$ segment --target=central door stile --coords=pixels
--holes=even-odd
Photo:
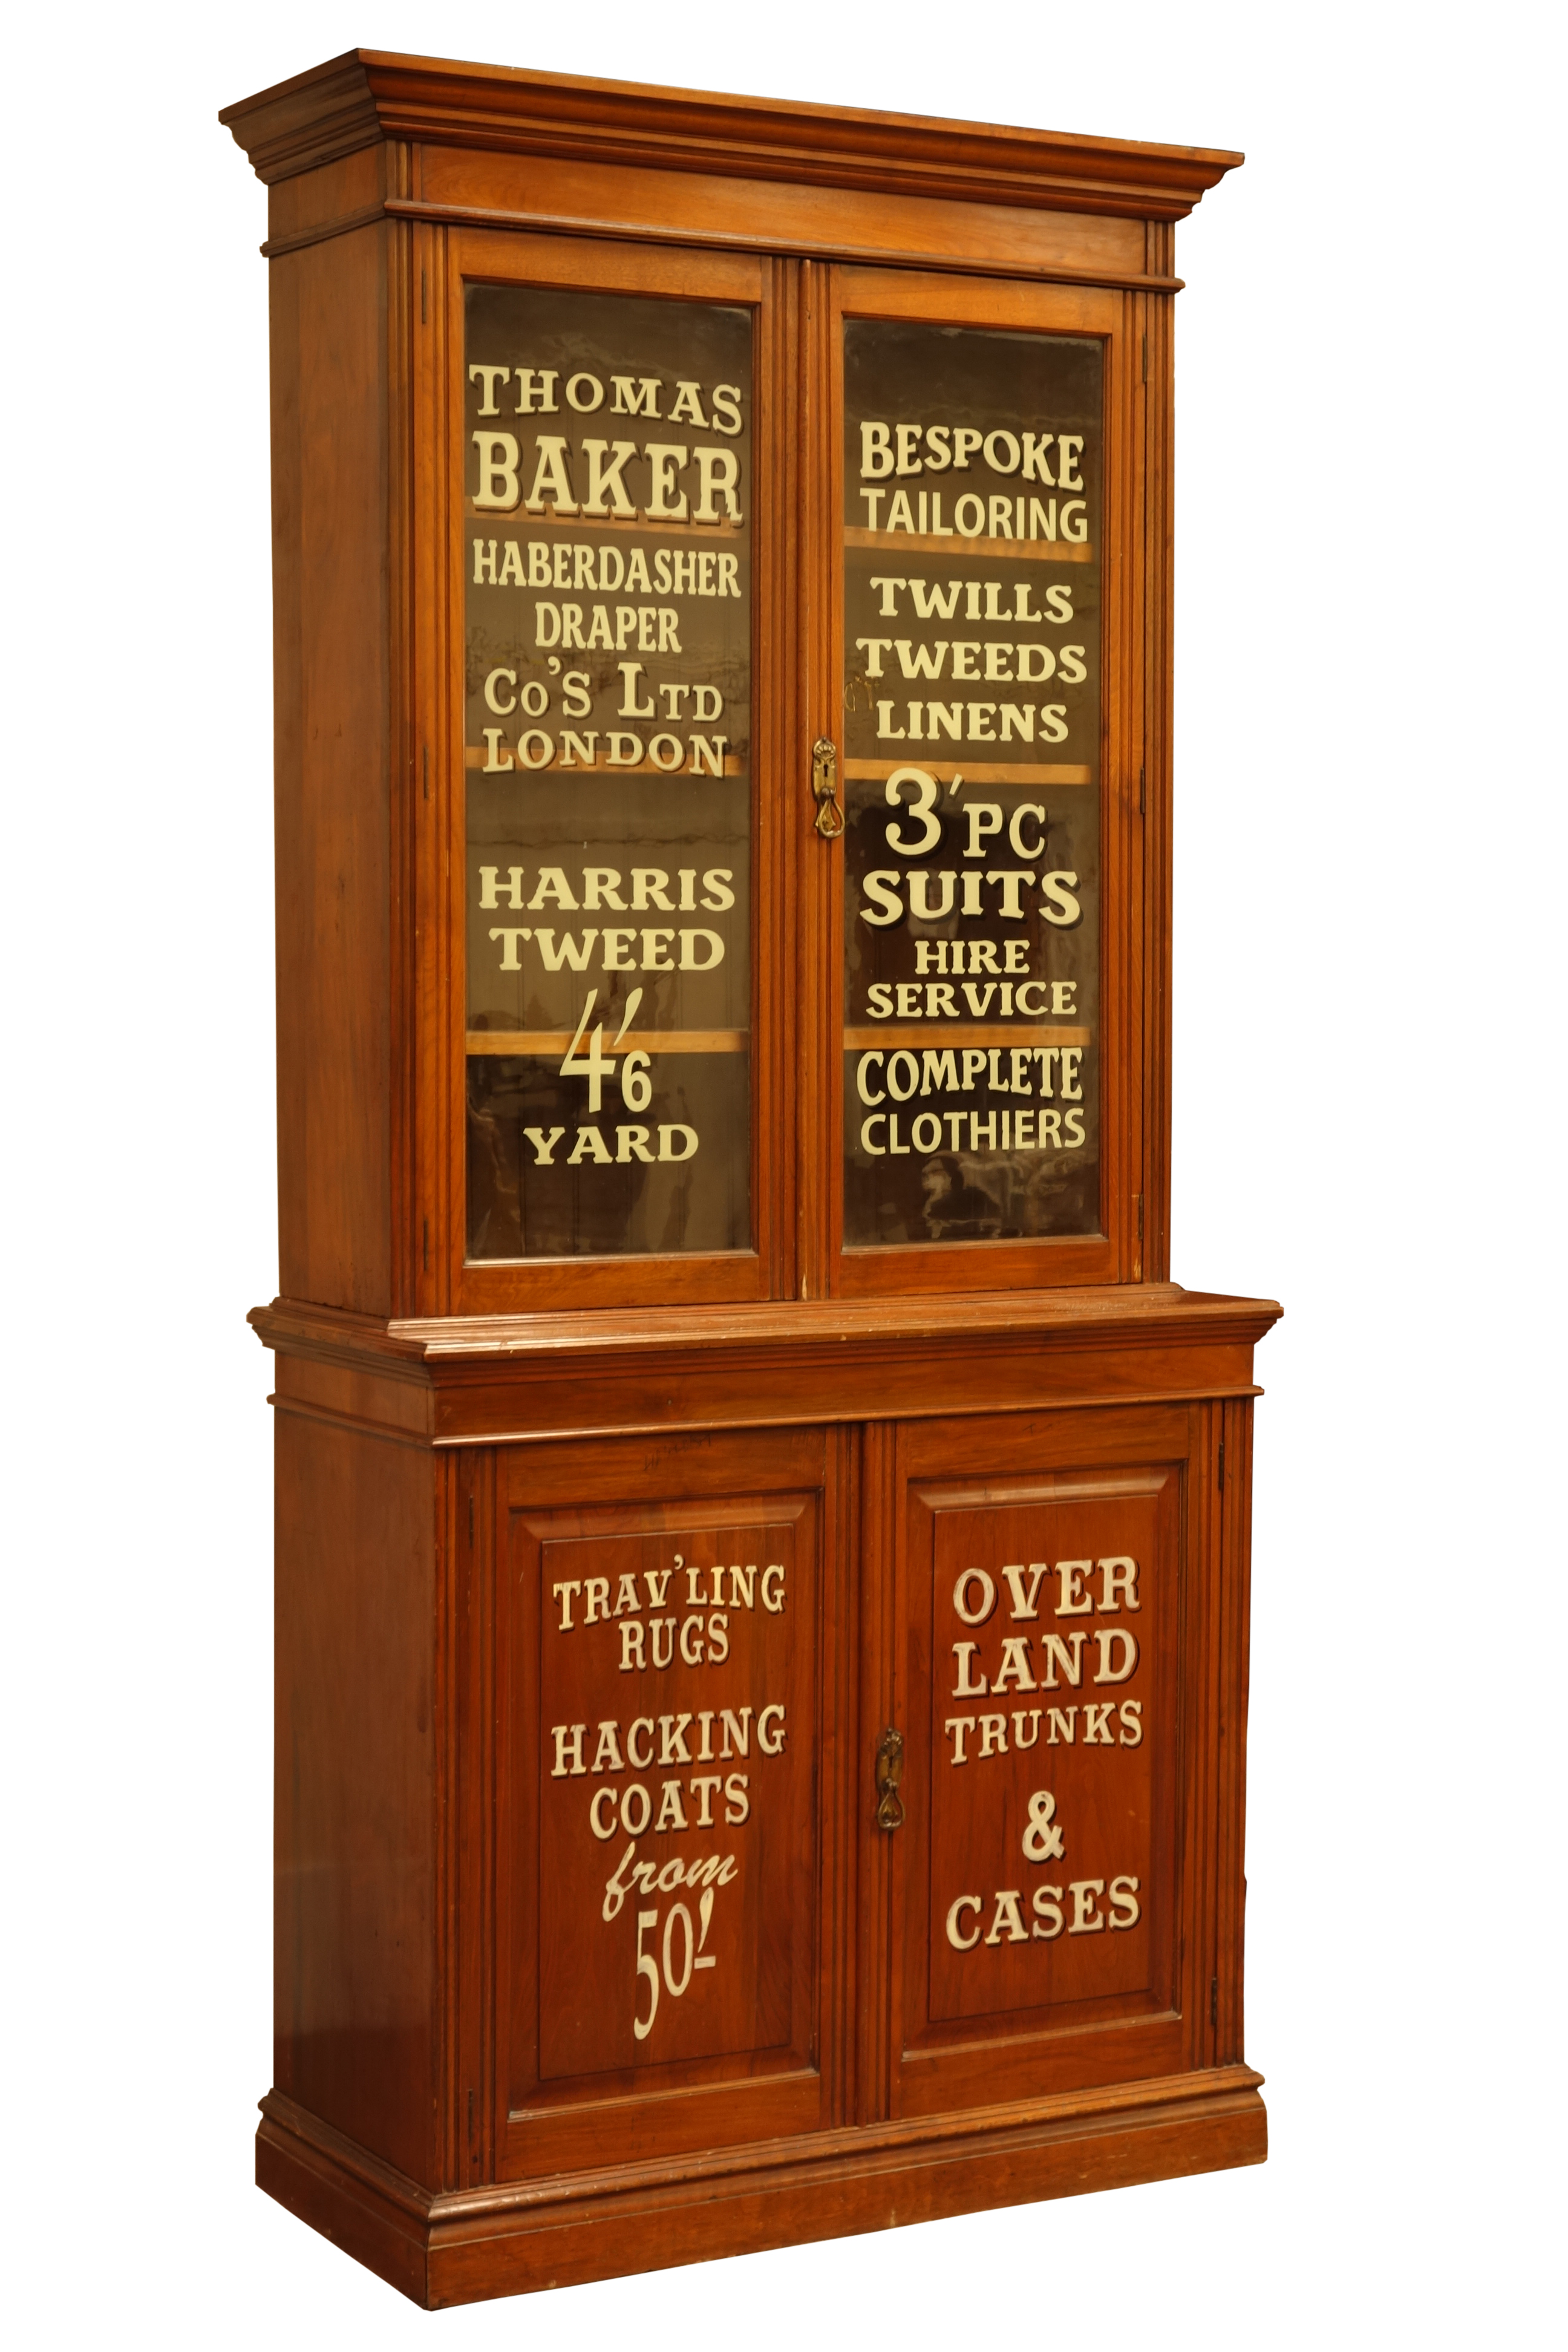
[[[898,2012],[893,1979],[899,1947],[895,1910],[895,1842],[878,1825],[872,1767],[883,1727],[897,1720],[899,1640],[894,1563],[897,1548],[897,1426],[882,1422],[860,1425],[859,1596],[860,1687],[852,1788],[855,1847],[860,1864],[860,1950],[857,1990],[859,2028],[856,2122],[881,2123],[891,2114],[891,2021]]]
[[[801,880],[796,967],[798,1099],[821,1107],[818,1118],[800,1123],[797,1297],[820,1300],[833,1290],[837,1092],[834,1078],[842,845],[836,835],[817,825],[826,803],[814,791],[814,745],[838,738],[832,554],[836,484],[833,271],[820,262],[795,263],[795,409],[797,419],[796,566],[791,590],[797,650],[791,702],[796,730],[781,796]]]

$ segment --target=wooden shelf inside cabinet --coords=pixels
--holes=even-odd
[[[277,698],[280,1294],[251,1319],[276,1358],[278,1576],[277,2050],[257,2152],[262,2185],[417,2301],[438,2304],[1262,2157],[1265,2118],[1241,2037],[1243,1763],[1253,1349],[1279,1310],[1169,1280],[1171,317],[1174,226],[1237,155],[662,89],[353,50],[224,113],[269,192]]]

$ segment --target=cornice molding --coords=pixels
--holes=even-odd
[[[878,1348],[890,1340],[960,1348],[1024,1343],[1036,1349],[1129,1339],[1194,1343],[1221,1339],[1256,1345],[1283,1312],[1276,1302],[1186,1291],[1174,1284],[845,1301],[834,1300],[511,1316],[385,1320],[279,1298],[247,1318],[265,1345],[345,1362],[375,1360],[393,1371],[502,1364],[549,1366],[574,1357],[591,1358],[598,1370],[677,1349],[742,1355],[752,1349],[840,1357],[847,1348]]]
[[[883,190],[907,195],[1175,221],[1244,158],[1238,153],[644,86],[357,49],[223,110],[219,117],[268,185],[388,139],[820,185]]]

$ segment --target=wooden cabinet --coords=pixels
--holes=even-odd
[[[1264,2115],[1240,2036],[1251,1350],[1279,1311],[1168,1280],[1171,226],[1236,157],[647,90],[355,52],[225,115],[272,192],[281,1295],[251,1318],[278,1360],[278,2053],[257,2158],[265,2188],[418,2300],[438,2304],[1262,2157]]]

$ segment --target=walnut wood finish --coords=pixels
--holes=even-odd
[[[849,1296],[1060,1284],[1140,1281],[1144,1270],[1137,1221],[1155,1179],[1145,1150],[1139,1073],[1166,1045],[1152,1038],[1142,979],[1147,964],[1139,780],[1144,769],[1144,678],[1137,656],[1148,567],[1161,560],[1144,538],[1152,520],[1142,496],[1147,395],[1141,373],[1144,302],[1100,287],[1062,289],[986,282],[913,272],[845,268],[831,272],[827,346],[834,370],[826,401],[836,419],[842,410],[842,323],[846,318],[893,318],[1101,338],[1106,355],[1105,542],[1124,553],[1110,572],[1104,627],[1104,706],[1101,801],[1102,945],[1101,1058],[1106,1078],[1102,1108],[1102,1236],[972,1245],[959,1254],[942,1247],[842,1250],[841,1194],[830,1192],[829,1288]],[[843,1160],[842,1095],[836,1070],[843,1025],[842,961],[833,959],[829,1060],[812,1073],[802,1097],[829,1106],[832,1165]],[[843,936],[842,862],[816,862],[823,940]],[[836,565],[829,676],[845,676],[841,573]],[[840,534],[847,499],[842,476],[842,432],[833,432],[833,529]],[[838,723],[831,703],[821,713],[825,729]]]
[[[873,194],[949,194],[968,205],[999,199],[1012,205],[1166,221],[1180,219],[1241,157],[1233,152],[1157,145],[595,80],[360,49],[349,52],[219,114],[269,187],[358,152],[399,141],[424,148],[635,163],[704,178],[727,173],[808,187],[863,188]]]
[[[1235,156],[618,89],[360,52],[224,114],[272,189],[279,881],[280,1229],[285,1295],[367,1312],[477,1315],[689,1300],[1164,1278],[1168,1270],[1169,903],[1169,227]],[[461,973],[455,950],[463,771],[452,652],[460,636],[460,486],[455,475],[463,282],[473,277],[748,302],[758,318],[755,847],[756,1256],[466,1266],[460,1217]],[[1103,334],[1110,362],[1104,836],[1105,1239],[839,1257],[837,1234],[836,1087],[838,865],[797,823],[810,741],[837,730],[837,323],[846,311]],[[826,268],[821,254],[924,262],[922,269]],[[833,1129],[798,1126],[799,1104],[821,1104]],[[989,201],[1005,185],[1017,214],[1004,230]]]
[[[414,2299],[433,2305],[1263,2158],[1261,2079],[1242,2062],[1243,1843],[1252,1351],[1279,1310],[1168,1281],[1171,228],[1237,156],[642,88],[354,51],[224,114],[270,192],[274,424],[281,1297],[250,1318],[275,1357],[278,1429],[277,2063],[257,2147],[260,2184]],[[466,1264],[463,1212],[462,302],[476,279],[745,304],[754,319],[753,1248],[729,1256]],[[1102,884],[1103,1233],[1077,1240],[845,1253],[838,1226],[843,860],[814,830],[809,746],[841,730],[841,322],[869,316],[1100,336],[1107,354]],[[1086,1614],[987,1617],[961,1668],[954,1582],[974,1561],[1095,1559],[1137,1550],[1140,1597]],[[1051,1920],[1018,1826],[1048,1785],[1079,1885],[1136,1881],[1136,1919],[1013,1935],[1011,1920]],[[998,1678],[1039,1732],[972,1730],[963,1767],[948,1751],[953,1674]],[[615,1903],[637,1770],[668,1822],[646,1838],[689,1872]],[[662,1591],[647,1657],[586,1592]],[[874,1758],[889,1726],[903,1735],[900,1827],[878,1826]],[[1121,1679],[1038,1695],[1061,1662]]]
[[[279,1596],[279,2070],[261,2133],[258,2175],[274,2194],[420,2300],[454,2300],[1262,2157],[1258,2078],[1240,2065],[1247,1464],[1252,1350],[1276,1307],[1142,1286],[1006,1297],[404,1325],[280,1304],[251,1318],[277,1354],[283,1574]],[[808,1982],[805,2011],[765,2067],[700,2064],[684,2077],[557,2084],[542,2101],[528,2061],[548,1855],[534,1830],[549,1717],[531,1693],[545,1545],[788,1519],[822,1586],[793,1704],[815,1728],[817,1803],[795,1822],[799,1879],[778,1948]],[[1005,2032],[929,2030],[920,1974],[931,1906],[919,1859],[930,1830],[931,1517],[955,1504],[1036,1515],[1065,1488],[1160,1496],[1164,1612],[1152,1638],[1163,1720],[1148,1979],[1111,2007],[1012,2001]],[[872,1754],[886,1722],[910,1736],[906,1828],[891,1840],[874,1826]],[[376,1984],[377,1922],[402,1917],[394,1982]],[[562,2241],[552,2213],[564,2197],[607,2225]],[[377,1594],[398,1616],[367,1645],[355,1636]],[[388,2027],[400,2006],[405,2034],[390,2080]],[[294,1789],[320,1791],[304,1819]]]

